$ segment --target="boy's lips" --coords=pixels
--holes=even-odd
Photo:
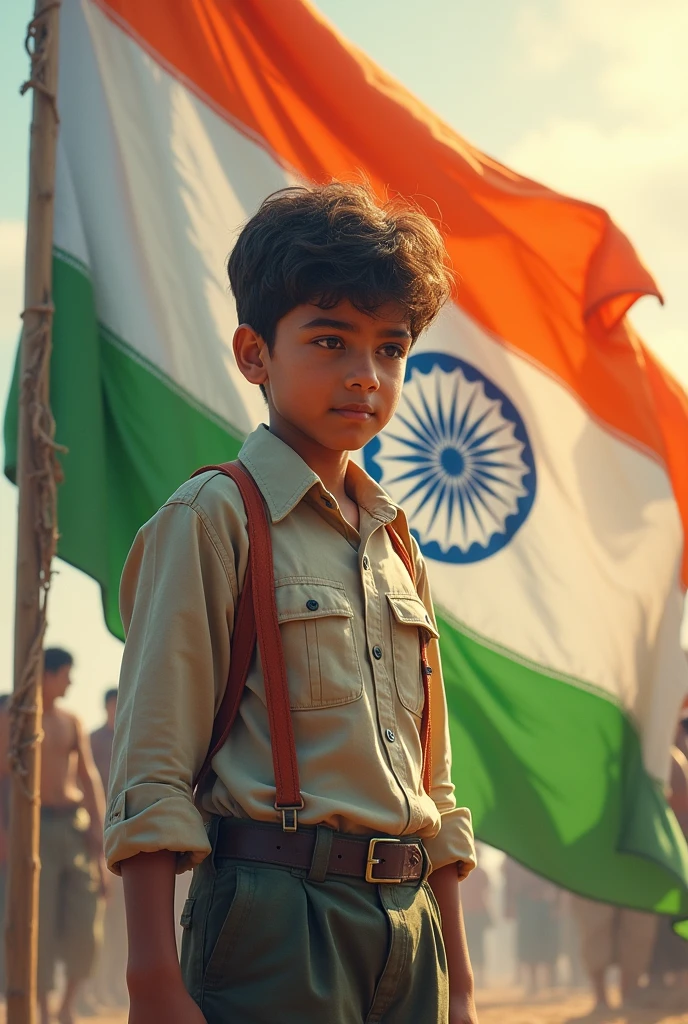
[[[334,408],[332,411],[339,414],[345,418],[354,420],[365,421],[374,415],[374,411],[371,405],[360,403],[352,403],[340,407]]]

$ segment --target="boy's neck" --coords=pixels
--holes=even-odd
[[[315,441],[271,410],[269,429],[277,437],[292,448],[319,477],[325,487],[336,499],[340,506],[346,505],[349,500],[345,485],[346,475],[349,459],[349,452],[329,449]]]

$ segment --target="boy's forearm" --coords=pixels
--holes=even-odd
[[[474,981],[467,944],[460,898],[460,883],[456,864],[450,864],[431,873],[429,880],[441,912],[443,936],[446,950],[449,974],[450,993],[472,996],[474,988]]]
[[[129,953],[127,977],[130,992],[144,994],[159,985],[181,983],[181,974],[176,945],[174,921],[174,892],[176,872],[176,854],[166,851],[143,853],[121,862],[126,912]]]

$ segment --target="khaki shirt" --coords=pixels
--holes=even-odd
[[[457,808],[450,774],[451,754],[436,628],[424,563],[414,542],[418,594],[384,527],[390,521],[408,544],[406,516],[364,472],[351,462],[346,485],[361,509],[359,532],[344,519],[332,494],[293,450],[261,426],[248,437],[239,455],[265,497],[271,523],[276,597],[285,657],[304,806],[298,821],[307,825],[323,823],[348,833],[422,836],[435,868],[457,861],[463,874],[476,863],[469,810]],[[110,868],[139,852],[178,851],[180,871],[199,863],[210,850],[203,819],[210,813],[276,822],[273,766],[260,658],[253,658],[239,712],[227,742],[213,760],[214,778],[193,804],[192,785],[209,748],[212,726],[227,681],[234,616],[249,557],[244,505],[233,480],[211,470],[186,482],[139,532],[123,572],[120,606],[127,636],[121,673],[104,846]],[[430,794],[423,792],[420,729],[424,698],[419,663],[419,629],[430,636],[433,783]]]

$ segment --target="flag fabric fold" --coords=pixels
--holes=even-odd
[[[472,807],[478,836],[574,891],[621,904],[688,916],[688,853],[663,794],[673,722],[688,684],[679,635],[686,570],[684,540],[688,510],[688,406],[685,395],[623,319],[635,299],[660,292],[628,240],[603,210],[556,193],[482,155],[337,32],[309,3],[262,0],[148,0],[65,0],[62,15],[54,271],[55,317],[52,398],[60,442],[68,446],[60,497],[60,555],[100,581],[108,627],[121,636],[117,602],[118,575],[136,530],[197,465],[233,458],[245,433],[263,417],[262,401],[235,371],[231,351],[234,316],[223,264],[239,228],[268,193],[294,183],[365,176],[379,195],[411,196],[441,227],[457,274],[455,299],[413,350],[398,416],[360,456],[364,465],[405,508],[429,567],[440,618],[459,799]],[[10,396],[5,427],[7,473],[13,474],[17,394]]]

